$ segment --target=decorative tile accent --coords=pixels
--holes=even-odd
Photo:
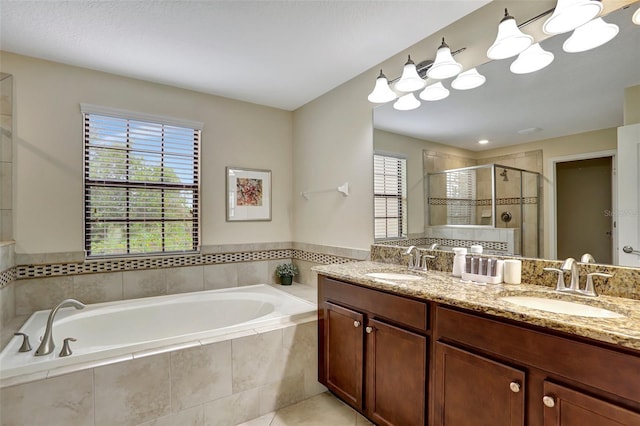
[[[469,206],[488,206],[492,205],[492,199],[465,199],[443,198],[428,198],[428,205],[451,205],[462,206],[460,205]],[[510,198],[496,198],[496,205],[519,205],[522,199],[523,204],[538,204],[538,197],[526,197],[522,198],[516,197]]]
[[[113,259],[96,261],[90,260],[84,262],[19,265],[0,274],[0,284],[4,285],[16,279],[24,279],[97,273],[127,271],[155,269],[188,266],[207,265],[289,259],[303,260],[321,264],[344,263],[357,260],[346,257],[291,249],[281,249],[277,250],[269,250],[222,253],[154,258]]]
[[[412,245],[419,246],[427,246],[436,243],[441,246],[448,247],[469,247],[472,245],[481,244],[485,250],[506,252],[509,249],[506,242],[474,240],[446,239],[444,238],[435,238],[431,237],[429,238],[422,238],[399,240],[384,241],[376,244],[379,245],[397,247],[407,247]],[[343,263],[341,262],[330,262],[333,263]]]
[[[17,274],[16,268],[12,267],[0,273],[0,288],[5,287],[3,286],[7,285],[16,280]]]

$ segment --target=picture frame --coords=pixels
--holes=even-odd
[[[247,221],[271,221],[271,191],[272,187],[271,180],[271,170],[266,170],[235,167],[228,166],[226,169],[226,219],[228,222]]]

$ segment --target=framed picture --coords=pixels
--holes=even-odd
[[[227,190],[226,205],[226,221],[271,221],[271,170],[250,169],[231,167],[226,167],[226,186]]]

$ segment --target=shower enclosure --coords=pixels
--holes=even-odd
[[[510,228],[516,233],[516,241],[513,254],[531,257],[539,257],[540,207],[540,173],[497,164],[487,164],[448,170],[428,174],[426,179],[427,223],[431,226],[447,226],[465,228],[470,228],[469,236],[473,228]]]

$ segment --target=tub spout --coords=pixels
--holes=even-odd
[[[59,309],[63,307],[72,306],[77,309],[82,309],[86,306],[84,304],[74,299],[65,299],[51,310],[47,320],[45,332],[41,342],[35,353],[35,356],[41,356],[46,355],[52,352],[55,346],[52,333],[54,319]]]

